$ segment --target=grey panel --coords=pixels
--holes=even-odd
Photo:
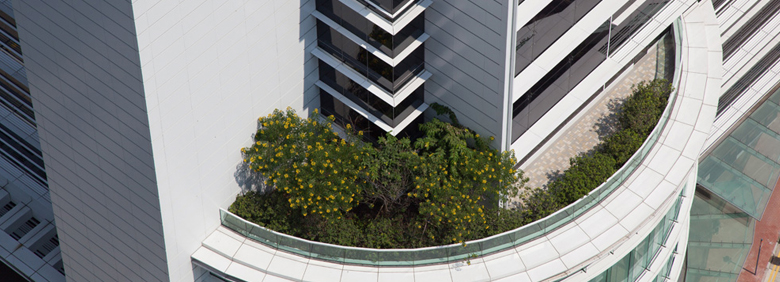
[[[24,55],[39,127],[42,148],[50,177],[49,184],[67,277],[73,281],[89,280],[94,281],[164,281],[168,278],[160,210],[139,58],[131,1],[106,1],[88,0],[64,1],[14,0],[15,14],[24,51]]]
[[[502,114],[505,94],[505,69],[507,56],[506,47],[507,26],[511,23],[507,13],[509,8],[514,8],[510,0],[480,1],[455,0],[451,1],[434,1],[425,12],[426,22],[425,31],[431,36],[425,44],[426,69],[434,75],[425,84],[426,95],[425,101],[429,103],[437,102],[453,109],[462,123],[481,134],[495,136],[497,140],[501,140]]]

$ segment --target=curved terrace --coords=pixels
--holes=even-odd
[[[222,224],[191,257],[195,263],[226,277],[250,281],[268,276],[294,280],[341,281],[398,281],[414,279],[420,281],[477,281],[507,278],[523,281],[538,281],[565,278],[574,281],[586,281],[605,271],[634,249],[653,230],[667,218],[670,210],[680,214],[687,213],[690,208],[696,172],[696,159],[709,131],[715,113],[721,73],[719,60],[721,51],[719,41],[710,41],[700,37],[717,36],[717,22],[711,6],[695,5],[674,24],[678,55],[674,79],[674,91],[659,123],[639,150],[620,170],[587,196],[542,220],[495,236],[460,244],[419,249],[383,250],[337,246],[305,240],[268,230],[239,218],[225,211],[221,211]],[[674,243],[687,236],[687,218],[668,227],[667,244],[655,250],[655,257],[668,258],[673,255]],[[639,275],[653,279],[665,261],[658,259],[646,264]]]

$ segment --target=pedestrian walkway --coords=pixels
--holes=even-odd
[[[779,178],[770,198],[761,220],[756,223],[752,248],[746,259],[737,281],[740,282],[780,282],[780,274],[775,274],[774,278],[771,277],[774,269],[775,273],[780,268],[770,262],[773,256],[777,256],[780,249],[778,246],[778,236],[780,236],[780,188],[780,180]],[[761,251],[760,258],[758,255],[760,247]],[[774,263],[780,263],[776,258]],[[758,263],[756,259],[758,257]]]

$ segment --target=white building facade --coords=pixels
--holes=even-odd
[[[742,1],[648,0],[408,0],[110,1],[88,0],[72,1],[10,0],[16,25],[37,132],[48,191],[37,194],[43,204],[27,205],[32,214],[48,214],[50,219],[26,239],[31,253],[48,237],[58,238],[56,251],[35,265],[48,265],[71,281],[208,281],[215,279],[242,281],[304,280],[309,281],[606,281],[676,281],[684,267],[690,214],[700,153],[726,132],[746,110],[728,106],[740,100],[756,102],[763,93],[756,85],[776,85],[751,71],[768,53],[744,47],[774,44],[777,33],[769,21],[750,20],[776,14],[765,1],[751,6]],[[399,136],[414,136],[429,104],[438,103],[450,107],[464,124],[482,135],[495,136],[494,147],[513,151],[521,164],[530,161],[603,91],[665,33],[675,41],[674,92],[661,123],[628,165],[590,195],[539,223],[472,243],[481,256],[465,265],[459,255],[433,255],[423,261],[411,250],[409,258],[382,263],[345,254],[327,256],[315,249],[340,250],[336,247],[297,240],[307,249],[263,241],[264,236],[282,236],[247,232],[250,226],[224,212],[243,188],[251,185],[238,167],[241,162],[240,148],[250,145],[258,117],[289,106],[306,116],[316,108],[378,136],[387,132]],[[26,259],[20,255],[5,263],[25,265]],[[31,275],[18,269],[33,280],[50,279]],[[759,26],[740,33],[742,26]]]

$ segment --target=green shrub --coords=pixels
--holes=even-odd
[[[497,204],[515,195],[527,181],[520,171],[515,171],[513,154],[488,147],[492,137],[486,139],[460,124],[451,109],[434,104],[430,106],[441,115],[447,115],[452,124],[435,119],[419,126],[425,136],[413,142],[407,138],[399,139],[388,134],[373,145],[360,142],[360,133],[346,127],[346,139],[342,139],[331,129],[330,120],[315,118],[302,119],[291,110],[279,111],[258,120],[260,124],[253,146],[242,149],[245,160],[253,170],[264,174],[271,191],[265,194],[250,192],[238,196],[229,210],[239,216],[273,230],[311,240],[341,245],[377,248],[415,248],[478,239],[504,232],[543,218],[578,200],[603,183],[633,155],[656,125],[666,105],[671,86],[664,80],[638,83],[618,114],[619,128],[614,134],[605,138],[592,154],[571,158],[570,167],[545,188],[531,188],[520,210],[498,209]]]
[[[258,120],[259,125],[254,145],[242,149],[244,160],[253,171],[262,173],[271,193],[262,195],[253,192],[238,196],[231,208],[237,215],[274,230],[309,239],[336,244],[382,248],[418,247],[464,241],[487,231],[492,227],[485,214],[497,209],[497,201],[504,201],[515,193],[518,180],[523,177],[511,167],[516,163],[511,152],[503,152],[490,148],[488,144],[493,138],[485,138],[458,123],[451,110],[434,104],[433,108],[442,114],[449,114],[452,124],[435,119],[419,126],[424,135],[413,143],[407,138],[399,139],[389,134],[380,138],[376,144],[360,142],[361,132],[354,132],[348,124],[343,140],[331,127],[332,116],[327,119],[320,118],[314,109],[314,118],[300,118],[293,110],[277,111]]]
[[[646,138],[647,137],[636,133],[631,129],[623,129],[608,137],[604,140],[599,150],[605,154],[607,154],[615,160],[616,165],[616,169],[622,166],[641,146]]]
[[[661,79],[648,82],[641,82],[632,88],[632,93],[623,104],[617,116],[619,123],[617,131],[603,140],[597,147],[591,155],[583,155],[570,160],[571,167],[563,172],[560,177],[549,183],[547,189],[538,188],[531,189],[522,210],[526,224],[541,219],[561,209],[583,197],[603,183],[627,162],[630,158],[641,146],[644,141],[653,130],[667,105],[668,97],[672,90],[671,85],[665,80]]]
[[[597,152],[592,155],[585,155],[570,159],[571,167],[565,171],[561,177],[553,181],[548,187],[556,198],[564,203],[571,203],[581,198],[597,187],[613,174],[616,170],[616,160],[609,155],[599,152]]]
[[[632,94],[623,104],[618,118],[621,128],[626,129],[631,129],[642,136],[647,136],[655,126],[663,111],[667,104],[668,97],[673,89],[671,85],[664,79],[657,79],[648,83],[640,82],[632,88]]]

